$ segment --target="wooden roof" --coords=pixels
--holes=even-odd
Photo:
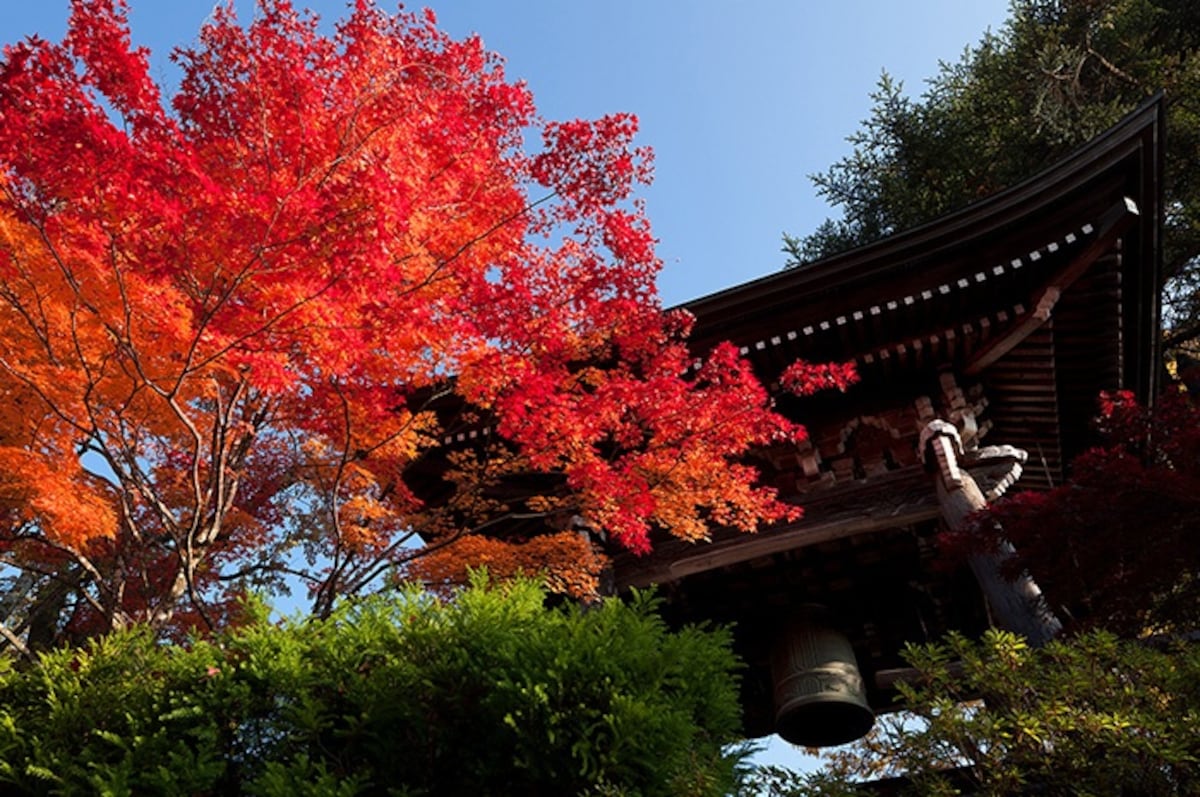
[[[997,318],[1006,303],[1031,311],[1043,288],[1054,285],[1064,289],[1088,274],[1106,253],[1122,253],[1120,305],[1105,311],[1105,321],[1120,327],[1119,383],[1145,396],[1151,394],[1157,375],[1158,308],[1163,108],[1156,97],[1087,145],[1030,180],[962,210],[873,244],[796,269],[782,271],[684,304],[698,320],[693,339],[699,350],[726,338],[742,344],[744,352],[768,373],[796,356],[825,360],[853,357],[868,367],[888,349],[975,321],[992,323],[962,332],[958,349],[932,353],[961,368],[985,343],[1011,329],[1023,313]]]
[[[774,385],[782,370],[797,359],[856,363],[862,380],[847,393],[802,400],[780,394],[778,408],[808,426],[817,444],[922,395],[935,393],[941,375],[950,373],[981,398],[988,426],[987,443],[1015,445],[1031,453],[1020,487],[1044,488],[1061,482],[1071,459],[1092,443],[1091,424],[1100,390],[1130,389],[1145,400],[1153,395],[1158,375],[1161,185],[1163,107],[1156,97],[1069,157],[1020,185],[923,226],[801,268],[783,271],[686,303],[697,319],[693,340],[698,353],[725,339],[736,343],[766,384]],[[716,529],[712,543],[695,545],[663,539],[649,557],[618,556],[616,568],[618,586],[668,581],[723,565],[843,536],[871,532],[937,516],[932,487],[900,451],[886,473],[864,474],[860,463],[826,483],[824,491],[793,487],[777,462],[765,462],[766,479],[777,481],[782,494],[807,507],[803,521],[752,537]],[[889,430],[903,448],[918,432],[911,420]],[[730,559],[730,546],[742,549]]]
[[[1094,443],[1091,428],[1101,390],[1126,389],[1150,400],[1158,379],[1161,195],[1164,119],[1161,98],[1154,98],[1097,138],[1042,173],[1011,189],[918,228],[801,268],[779,272],[685,304],[697,319],[693,340],[698,355],[724,339],[733,341],[776,395],[777,409],[809,427],[811,443],[794,450],[766,450],[758,460],[766,480],[806,511],[802,520],[751,535],[716,527],[710,542],[695,544],[662,537],[648,556],[615,555],[613,571],[616,588],[659,583],[677,620],[736,622],[739,650],[748,665],[744,684],[748,728],[770,729],[753,718],[757,706],[770,705],[765,646],[780,618],[807,602],[827,605],[854,646],[874,707],[891,706],[891,692],[872,675],[904,665],[898,653],[904,642],[936,639],[952,627],[974,634],[988,624],[987,609],[969,573],[933,568],[940,514],[932,480],[916,460],[916,442],[924,419],[963,405],[976,413],[987,444],[1015,445],[1031,454],[1016,488],[1044,488],[1061,483],[1072,458]],[[861,379],[845,393],[800,399],[778,390],[778,375],[795,360],[856,363]]]

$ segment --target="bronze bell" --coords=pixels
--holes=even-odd
[[[774,683],[775,731],[788,742],[801,746],[820,747],[840,745],[862,737],[874,725],[874,716],[867,701],[864,683],[858,668],[853,650],[847,638],[829,626],[822,607],[805,607],[793,621],[786,625],[773,647],[771,661],[772,678]]]

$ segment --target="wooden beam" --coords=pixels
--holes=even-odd
[[[676,560],[666,567],[667,577],[661,581],[672,581],[691,575],[769,555],[830,541],[922,522],[938,517],[939,508],[931,500],[929,504],[906,507],[897,514],[865,514],[859,517],[809,524],[745,537],[736,544],[725,547],[711,547],[703,553]]]
[[[1040,328],[1049,318],[1062,293],[1087,272],[1094,262],[1108,251],[1132,224],[1139,214],[1136,204],[1131,198],[1126,197],[1104,213],[1099,222],[1097,235],[1088,246],[1055,275],[1036,297],[1034,308],[1021,316],[1007,333],[994,339],[978,351],[966,365],[962,372],[969,376],[977,375],[1001,358]]]
[[[642,558],[622,553],[614,563],[618,589],[670,582],[695,574],[821,543],[911,525],[937,518],[940,512],[936,496],[922,467],[915,465],[853,484],[842,490],[836,487],[815,491],[804,496],[806,517],[794,523],[753,534],[738,532],[721,533],[713,542],[694,544],[678,541],[664,541],[649,555]]]

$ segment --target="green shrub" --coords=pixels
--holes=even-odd
[[[546,608],[543,591],[528,582],[493,588],[479,582],[445,603],[419,591],[345,604],[329,620],[270,623],[264,612],[242,628],[184,645],[163,645],[137,629],[112,635],[83,649],[54,652],[29,669],[0,668],[0,781],[7,793],[139,795],[149,794],[366,795],[546,794],[721,795],[729,790],[738,753],[723,752],[736,735],[739,720],[730,636],[721,630],[668,630],[657,615],[654,599],[639,594],[628,605],[612,599],[591,608]]]

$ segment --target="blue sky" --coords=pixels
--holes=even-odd
[[[509,77],[526,79],[545,118],[594,117],[621,110],[636,113],[641,121],[640,141],[656,151],[656,183],[643,192],[665,266],[659,283],[665,304],[675,304],[778,270],[782,265],[781,234],[807,234],[831,213],[806,179],[850,151],[845,139],[869,112],[869,94],[885,68],[917,94],[940,60],[953,60],[989,28],[999,29],[1006,15],[1008,0],[743,0],[737,3],[705,0],[430,0],[410,7],[432,7],[444,29],[458,38],[477,31],[490,49],[506,57]],[[151,48],[155,68],[168,88],[175,77],[166,56],[173,46],[190,43],[213,7],[213,0],[130,0],[134,42]],[[0,0],[0,41],[11,42],[33,33],[52,40],[62,37],[69,0]],[[341,15],[346,3],[341,0],[296,0],[330,21]],[[776,738],[767,758],[795,765],[798,761]],[[253,0],[235,0],[240,18],[252,18]]]
[[[664,264],[659,286],[666,304],[676,304],[781,268],[781,233],[808,233],[831,213],[806,179],[849,151],[844,139],[869,112],[869,95],[884,67],[916,93],[942,60],[953,60],[988,28],[998,29],[1006,16],[1007,0],[743,0],[737,3],[702,0],[434,0],[409,7],[433,7],[443,28],[457,37],[477,31],[488,47],[506,57],[509,76],[527,80],[546,119],[593,117],[620,110],[636,113],[642,122],[640,141],[656,151],[656,181],[644,193]],[[130,0],[134,42],[152,48],[157,72],[169,83],[175,77],[165,57],[172,46],[189,43],[215,4],[210,0]],[[7,43],[35,32],[48,39],[61,37],[68,11],[68,0],[0,0],[0,39]],[[344,0],[297,0],[329,21],[342,15]],[[235,0],[241,18],[250,19],[254,8],[252,0]]]

